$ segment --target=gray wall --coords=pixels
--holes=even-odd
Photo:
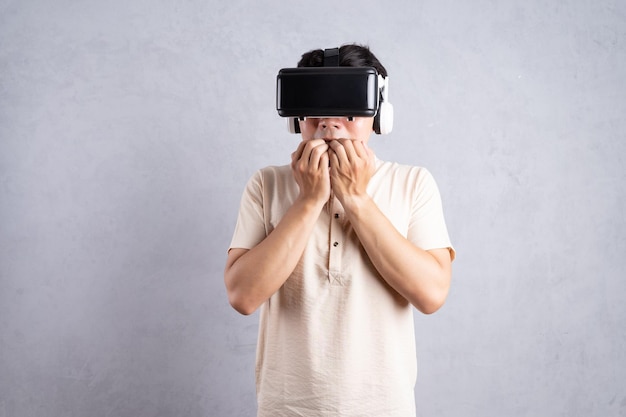
[[[447,305],[434,316],[416,316],[420,371],[416,392],[419,416],[626,416],[626,236],[625,232],[626,82],[626,5],[622,0],[512,1],[335,1],[287,2],[247,1],[49,1],[0,0],[0,417],[69,416],[253,416],[255,407],[253,370],[258,316],[240,317],[228,305],[221,275],[242,189],[255,168],[286,163],[299,138],[288,134],[274,107],[275,76],[279,68],[293,66],[303,51],[355,41],[369,44],[391,73],[391,99],[396,111],[395,132],[371,140],[380,158],[429,167],[440,183],[450,232],[458,252],[452,289]]]

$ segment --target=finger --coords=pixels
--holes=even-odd
[[[303,142],[300,142],[297,148],[292,154],[292,163],[294,163],[299,160],[302,156],[304,149],[306,145],[306,141],[301,141]]]
[[[328,154],[329,147],[325,142],[320,145],[316,146],[312,148],[309,160],[309,164],[314,168],[319,169],[320,165],[323,161],[322,160],[323,156]]]
[[[367,158],[371,160],[371,161],[375,161],[376,157],[375,153],[372,148],[369,147],[367,143],[363,142],[363,146],[365,151],[366,151]]]
[[[351,140],[343,140],[342,144],[346,152],[347,157],[350,162],[354,161],[360,157],[356,149],[357,143],[361,141]]]
[[[328,152],[329,162],[331,170],[331,171],[335,172],[340,168],[340,164],[339,159],[336,153],[337,152],[332,151]]]
[[[329,156],[329,152],[327,151],[325,152],[324,152],[320,158],[319,165],[319,169],[323,169],[324,171],[324,177],[327,178],[329,174],[328,172],[328,168],[330,165]]]
[[[352,141],[353,148],[355,153],[359,158],[363,159],[367,159],[369,158],[369,154],[366,143],[360,140],[354,140],[356,141]]]
[[[325,141],[322,139],[311,139],[313,140],[309,140],[305,141],[305,143],[303,151],[301,157],[302,160],[310,160],[313,152],[317,147],[326,145]]]
[[[349,159],[344,146],[340,140],[333,140],[330,145],[331,147],[338,159],[338,162],[342,162],[349,163]],[[340,167],[340,164],[336,165]]]

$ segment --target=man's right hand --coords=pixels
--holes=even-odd
[[[233,248],[229,251],[224,276],[226,287],[231,305],[242,314],[250,314],[280,289],[293,272],[302,256],[323,206],[330,197],[330,184],[328,146],[323,139],[304,140],[292,155],[292,169],[294,177],[300,189],[300,194],[275,227],[262,241],[252,248]]]
[[[300,189],[300,193],[299,198],[323,205],[329,200],[331,191],[329,171],[329,157],[328,153],[329,147],[327,143],[322,139],[303,140],[292,155],[292,161],[291,165],[294,177]]]

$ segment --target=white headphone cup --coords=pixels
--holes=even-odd
[[[388,134],[392,131],[393,127],[393,116],[394,118],[393,105],[388,102],[381,102],[379,110],[380,116],[379,120],[380,134]]]
[[[297,118],[293,117],[289,117],[287,118],[288,126],[288,131],[293,134],[297,134],[301,132],[299,126],[299,122]]]

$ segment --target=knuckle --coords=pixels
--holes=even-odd
[[[325,150],[320,147],[317,147],[312,150],[312,155],[316,157],[320,157],[323,152],[325,152]]]

